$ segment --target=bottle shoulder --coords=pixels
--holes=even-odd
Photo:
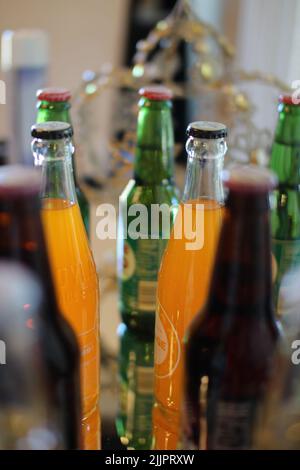
[[[175,185],[168,182],[157,185],[145,186],[147,185],[140,185],[135,179],[131,179],[128,183],[120,196],[120,203],[127,203],[127,205],[140,204],[148,205],[151,204],[161,204],[165,203],[169,205],[179,205],[179,192]]]

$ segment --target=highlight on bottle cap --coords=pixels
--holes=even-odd
[[[32,194],[39,194],[41,181],[40,177],[40,173],[37,169],[24,166],[20,165],[5,165],[0,167],[0,197],[4,197],[21,196]]]
[[[193,122],[188,126],[187,131],[187,136],[192,137],[203,139],[218,139],[227,137],[228,133],[227,127],[223,124],[218,122],[204,121],[196,121],[198,122]]]
[[[54,88],[49,88],[39,89],[36,94],[37,99],[41,101],[56,102],[62,102],[69,101],[71,98],[71,92],[68,90],[64,88],[56,88],[52,87]]]
[[[47,121],[49,122],[40,123],[36,124],[31,127],[31,135],[32,137],[44,140],[57,140],[72,137],[73,133],[73,128],[69,123],[56,121]]]
[[[162,86],[158,85],[154,85],[152,86],[144,87],[139,90],[139,95],[153,101],[164,101],[171,100],[173,97],[173,93],[169,88]]]
[[[298,106],[300,105],[300,101],[299,98],[296,98],[292,95],[280,95],[279,98],[279,103],[283,103],[284,104]]]
[[[267,192],[275,188],[278,182],[275,174],[271,171],[265,168],[259,167],[256,165],[236,165],[229,169],[223,170],[222,175],[223,183],[229,190],[244,193],[262,193]]]

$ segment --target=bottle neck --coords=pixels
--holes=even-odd
[[[140,108],[137,126],[137,145],[134,166],[134,176],[138,184],[143,185],[159,185],[165,183],[172,183],[174,175],[174,136],[171,111],[171,101],[153,101],[142,97],[139,104]]]
[[[68,101],[64,102],[57,102],[39,101],[37,105],[38,112],[37,115],[37,123],[49,122],[50,121],[66,122],[72,125],[70,113],[71,104]],[[73,165],[75,186],[78,186],[77,179],[75,162],[75,158],[73,158]]]
[[[39,101],[37,105],[37,111],[38,109],[37,118],[37,123],[41,123],[45,122],[52,121],[66,122],[72,124],[70,114],[70,107],[71,107],[69,102],[57,102]]]
[[[183,203],[190,200],[209,199],[214,200],[222,204],[224,201],[224,195],[223,186],[221,178],[225,153],[227,148],[224,139],[211,141],[196,139],[189,139],[187,143],[188,158],[185,187],[183,197]]]
[[[40,195],[42,200],[49,199],[61,199],[72,204],[77,203],[74,179],[72,161],[72,156],[74,149],[71,139],[66,139],[50,141],[35,139],[33,143],[33,152],[35,160],[35,166],[40,166],[42,170],[41,189]]]
[[[25,196],[20,197],[0,198],[0,257],[21,262],[28,266],[32,271],[36,273],[42,285],[45,296],[45,304],[40,310],[42,317],[50,319],[56,317],[58,310],[48,257],[40,215],[40,204],[38,195]]]
[[[275,133],[275,141],[288,145],[300,145],[300,106],[286,104],[284,103],[280,103],[278,109],[279,114],[276,128]]]
[[[271,289],[272,284],[271,271],[271,256],[269,210],[269,199],[267,194],[254,195],[244,194],[235,194],[231,192],[226,203],[226,209],[211,285],[209,299],[209,311],[223,315],[225,314],[237,316],[246,315],[273,318],[273,311]]]
[[[290,105],[283,103],[279,103],[279,114],[271,156],[270,165],[271,169],[277,174],[279,182],[279,186],[289,187],[298,190],[300,185],[300,106]]]

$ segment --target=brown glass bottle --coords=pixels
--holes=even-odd
[[[274,317],[271,287],[271,247],[268,191],[274,187],[275,180],[271,172],[250,167],[237,167],[225,178],[225,184],[229,190],[224,220],[208,300],[205,308],[195,319],[190,328],[186,348],[186,364],[185,405],[187,416],[185,425],[189,440],[197,447],[212,449],[248,449],[252,447],[252,441],[257,409],[263,398],[272,370],[274,352],[279,335],[279,330]],[[207,392],[204,401],[202,396],[201,384],[206,384]],[[205,406],[198,405],[204,402]]]
[[[43,358],[47,372],[47,387],[53,406],[51,412],[55,410],[57,422],[62,434],[63,449],[80,449],[80,422],[81,414],[79,364],[79,352],[76,339],[72,330],[60,314],[58,308],[49,265],[40,216],[40,202],[39,198],[40,180],[39,174],[35,170],[19,166],[2,166],[0,170],[0,258],[20,261],[33,270],[37,275],[43,288],[44,300],[41,310],[41,318],[39,318],[41,342],[43,346]]]

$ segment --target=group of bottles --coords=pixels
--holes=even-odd
[[[36,310],[32,311],[32,300],[28,291],[28,298],[19,305],[19,321],[33,331],[38,338],[41,355],[41,377],[43,381],[47,404],[44,422],[44,431],[51,429],[56,437],[54,448],[65,449],[100,449],[99,383],[100,363],[99,340],[99,290],[97,273],[89,245],[87,232],[89,225],[88,204],[74,176],[74,146],[72,140],[73,132],[69,112],[70,92],[60,89],[45,89],[38,92],[38,110],[37,123],[32,128],[34,163],[39,169],[11,165],[0,168],[0,258],[14,262],[20,262],[29,268],[40,286],[42,299]],[[19,375],[33,373],[28,366]],[[26,310],[27,318],[25,323],[23,310]]]
[[[266,434],[258,432],[261,415],[272,388],[278,386],[278,357],[282,354],[280,325],[275,316],[281,316],[284,325],[287,309],[292,309],[289,300],[291,279],[300,280],[300,221],[299,192],[300,162],[298,156],[300,133],[300,108],[289,96],[280,97],[278,122],[270,162],[270,170],[251,166],[237,166],[222,172],[226,149],[227,128],[220,123],[195,122],[188,127],[186,183],[181,203],[177,205],[177,191],[173,182],[173,143],[170,92],[162,87],[142,89],[138,119],[137,150],[134,165],[134,179],[129,182],[120,199],[120,218],[118,248],[120,304],[124,333],[122,337],[120,356],[121,407],[117,428],[122,442],[130,448],[150,448],[148,429],[145,419],[135,415],[142,412],[152,421],[152,449],[171,450],[178,448],[215,449],[245,449],[260,447]],[[130,408],[133,393],[137,404],[141,396],[137,365],[143,362],[143,348],[138,344],[153,344],[154,339],[152,411],[149,406]],[[162,214],[153,236],[151,207],[159,204],[168,205],[171,231],[166,231]],[[131,207],[137,204],[146,206],[148,211],[147,229],[140,232],[138,224],[131,224],[138,212]],[[132,362],[123,342],[128,334],[131,339]],[[280,377],[291,375],[294,384],[294,376],[287,365]],[[270,431],[275,419],[273,414],[265,424]],[[286,364],[290,362],[289,350],[285,356]],[[149,383],[151,363],[147,362]],[[129,420],[134,429],[125,424]],[[284,400],[279,393],[277,399]]]

